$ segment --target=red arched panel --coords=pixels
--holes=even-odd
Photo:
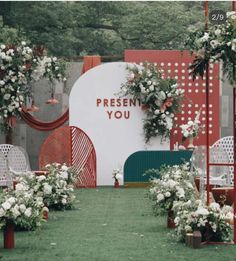
[[[61,163],[61,164],[65,163],[70,166],[72,166],[76,173],[79,174],[76,184],[77,187],[96,187],[96,153],[93,144],[87,134],[80,129],[76,127],[63,126],[55,130],[44,142],[41,148],[39,159],[39,165],[41,170],[46,164],[50,164],[54,162]]]

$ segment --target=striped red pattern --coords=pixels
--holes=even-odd
[[[94,147],[91,141],[87,135],[80,129],[76,127],[63,126],[54,131],[44,142],[41,148],[39,159],[39,165],[41,170],[46,164],[50,164],[54,162],[61,163],[61,164],[65,163],[70,166],[72,166],[78,176],[76,184],[77,187],[96,187],[96,155]]]
[[[89,137],[80,129],[76,127],[69,127],[71,128],[72,154],[71,152],[72,165],[76,172],[77,173],[81,172],[78,178],[78,181],[76,185],[79,187],[96,187],[96,155],[94,147]]]

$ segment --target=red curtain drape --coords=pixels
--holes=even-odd
[[[50,131],[55,129],[61,126],[67,121],[69,120],[69,108],[62,116],[55,120],[50,122],[42,121],[36,118],[24,109],[23,108],[20,114],[22,119],[31,127],[37,130],[42,131]],[[100,64],[101,64],[101,57],[99,56],[84,56],[82,72],[82,74],[89,70],[90,69]]]

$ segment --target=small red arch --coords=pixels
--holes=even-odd
[[[39,166],[41,170],[46,164],[50,164],[54,162],[57,162],[62,164],[65,163],[70,166],[72,166],[77,175],[81,170],[81,172],[76,183],[76,187],[96,187],[96,154],[95,149],[91,140],[88,136],[84,131],[77,127],[71,126],[64,126],[57,129],[49,136],[47,138],[42,145],[40,152],[39,159]]]

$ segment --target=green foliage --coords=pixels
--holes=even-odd
[[[41,44],[45,45],[52,55],[61,56],[70,56],[82,54],[97,54],[102,55],[123,54],[124,49],[178,49],[183,47],[182,40],[187,34],[186,28],[196,24],[200,21],[204,22],[203,3],[199,2],[136,2],[137,1],[127,2],[123,1],[119,2],[85,2],[81,1],[75,2],[39,2],[35,1],[19,2],[0,2],[0,14],[4,19],[4,24],[16,29],[19,31],[21,36],[25,34],[30,39],[33,44]],[[221,9],[227,5],[223,3],[214,3],[214,9],[218,6]]]

